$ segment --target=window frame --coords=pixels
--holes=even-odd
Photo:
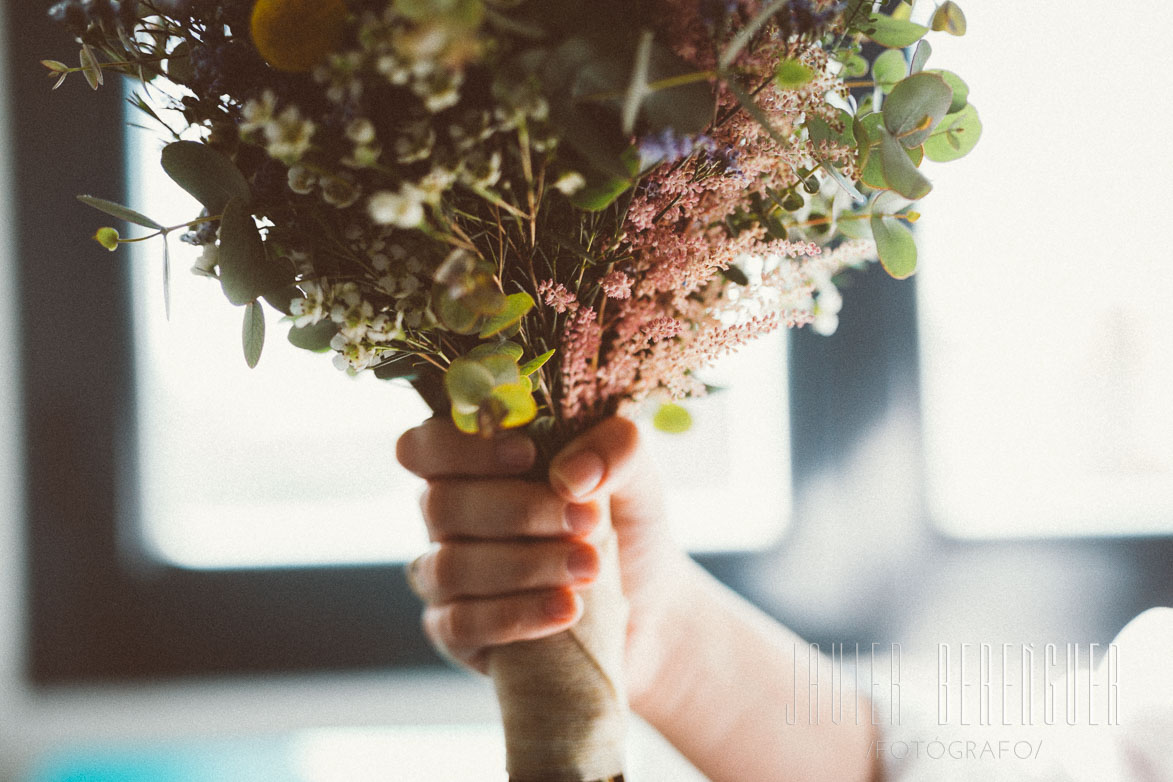
[[[119,530],[122,510],[134,496],[134,401],[131,305],[124,258],[108,256],[86,237],[96,216],[72,196],[86,191],[119,201],[125,196],[124,117],[119,90],[89,91],[78,77],[52,95],[36,61],[54,52],[69,51],[70,43],[46,18],[42,3],[18,3],[8,8],[13,122],[17,289],[20,312],[29,612],[27,674],[36,685],[252,673],[368,669],[441,663],[419,630],[419,604],[406,587],[402,565],[231,571],[187,571],[146,560]],[[919,405],[915,285],[891,280],[875,264],[849,281],[839,332],[829,339],[804,330],[790,334],[791,460],[796,506],[793,522],[774,552],[698,556],[707,569],[811,640],[870,641],[891,638],[908,618],[908,600],[899,590],[978,558],[1011,567],[1016,558],[1098,557],[1115,567],[1132,569],[1130,579],[1114,578],[1110,568],[1090,575],[1086,589],[1116,589],[1087,632],[1104,640],[1152,600],[1173,604],[1173,537],[1034,541],[958,541],[935,532],[923,511],[917,520],[919,548],[881,577],[864,575],[843,588],[862,595],[883,590],[866,622],[850,621],[830,614],[817,621],[797,615],[778,596],[784,586],[764,583],[759,573],[811,523],[801,512],[804,495],[817,475],[842,469],[855,442],[895,404]],[[914,475],[894,490],[920,497],[920,476]]]

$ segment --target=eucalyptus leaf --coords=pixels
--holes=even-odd
[[[665,403],[660,406],[653,418],[653,424],[656,429],[663,432],[674,434],[686,433],[692,426],[692,418],[687,409],[677,403]]]
[[[522,376],[532,376],[554,356],[556,351],[551,349],[532,359],[519,366],[519,371]]]
[[[475,414],[483,400],[487,398],[495,386],[493,374],[478,361],[462,358],[452,362],[445,374],[444,386],[453,404],[453,409],[465,414]]]
[[[506,356],[515,363],[520,359],[524,352],[523,346],[511,341],[497,341],[489,343],[483,343],[474,347],[463,357],[477,360],[495,355]]]
[[[288,341],[296,347],[313,352],[322,353],[330,350],[330,342],[339,330],[339,325],[327,318],[316,323],[302,327],[292,326],[288,333]]]
[[[537,415],[537,405],[532,395],[531,386],[527,379],[515,383],[499,385],[492,390],[491,398],[504,406],[506,414],[498,423],[503,428],[513,428],[526,425],[532,421]]]
[[[478,359],[478,363],[490,373],[494,387],[501,385],[512,384],[520,381],[521,375],[516,359],[502,354],[497,354]]]
[[[916,201],[931,192],[932,185],[920,172],[909,157],[905,148],[890,134],[881,127],[879,155],[885,181],[889,187],[905,197]]]
[[[171,260],[168,240],[165,234],[162,238],[163,246],[163,292],[165,317],[169,322],[171,310]]]
[[[926,72],[941,76],[953,91],[953,99],[947,112],[949,114],[953,114],[961,110],[967,104],[969,92],[969,87],[956,73],[946,70],[931,70]]]
[[[223,154],[202,143],[190,141],[179,141],[167,145],[162,151],[162,166],[169,177],[204,206],[212,216],[220,214],[231,199],[238,199],[247,205],[251,200],[251,191],[247,181],[233,162]]]
[[[885,94],[890,93],[895,85],[906,77],[908,73],[908,67],[903,51],[896,49],[889,49],[881,53],[876,59],[872,66],[873,79]]]
[[[774,83],[782,90],[794,90],[806,86],[815,78],[815,71],[809,66],[796,59],[787,58],[779,62],[775,70]]]
[[[420,366],[410,355],[402,354],[373,366],[372,371],[376,378],[384,380],[405,379],[409,380],[419,376]]]
[[[881,263],[887,272],[896,279],[905,279],[915,272],[917,264],[917,248],[911,231],[897,218],[874,216],[869,220]]]
[[[238,306],[242,306],[288,284],[292,277],[292,269],[284,270],[278,264],[270,262],[259,231],[245,202],[235,197],[224,206],[220,234],[219,268],[222,287],[230,302]]]
[[[861,173],[860,180],[866,186],[877,189],[887,189],[891,187],[887,182],[880,155],[880,141],[884,126],[882,113],[869,114],[855,120],[854,128],[859,144],[859,165]],[[913,166],[919,166],[924,159],[924,152],[921,146],[905,150]]]
[[[912,56],[909,71],[910,75],[922,72],[932,52],[932,47],[928,41],[921,39],[917,44]]]
[[[502,332],[519,322],[536,304],[530,293],[520,292],[507,296],[504,310],[494,315],[490,316],[480,329],[479,335],[482,339],[490,337]]]
[[[894,87],[884,105],[883,115],[885,127],[902,145],[908,148],[919,146],[928,138],[932,129],[946,114],[953,100],[953,91],[940,76],[928,73],[919,73],[903,80]]]
[[[743,286],[748,286],[750,281],[747,275],[740,267],[731,264],[726,268],[721,270],[721,275],[730,282]]]
[[[928,31],[928,27],[905,20],[897,19],[881,14],[875,14],[863,26],[868,30],[867,35],[873,41],[884,47],[902,49],[908,47],[920,40]]]
[[[633,186],[632,180],[621,177],[609,177],[584,186],[569,197],[570,202],[575,206],[586,211],[601,211],[612,205],[619,197]]]
[[[924,144],[925,153],[932,160],[938,162],[948,162],[965,156],[974,148],[981,136],[982,125],[976,109],[972,104],[967,104],[960,112],[947,116]]]
[[[635,54],[635,58],[622,109],[621,124],[624,134],[629,135],[633,133],[641,104],[648,91],[648,76],[652,50],[653,38],[653,32],[645,30],[641,34]]]
[[[845,78],[854,78],[864,76],[868,71],[868,64],[867,60],[857,53],[852,53],[843,63],[841,74]]]
[[[136,211],[117,203],[88,195],[80,195],[78,200],[87,205],[123,221],[153,230],[164,230],[164,226],[152,219]]]
[[[968,28],[964,13],[957,3],[952,0],[947,0],[935,9],[931,22],[931,26],[934,31],[944,31],[955,36],[963,36]]]
[[[263,347],[265,335],[265,321],[262,304],[255,300],[245,304],[243,331],[242,337],[245,359],[249,368],[255,368],[259,362]]]

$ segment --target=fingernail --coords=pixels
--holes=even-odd
[[[552,479],[562,484],[569,494],[575,497],[583,497],[599,486],[603,479],[605,471],[605,465],[601,457],[592,451],[583,451],[557,463],[551,470]]]
[[[570,531],[576,535],[584,535],[594,529],[598,522],[598,515],[594,506],[587,504],[573,504],[567,504],[564,514],[565,521]]]
[[[579,614],[581,603],[581,599],[577,594],[563,590],[559,590],[545,599],[544,608],[547,615],[552,619],[559,622],[564,622],[572,619]]]
[[[532,466],[536,456],[536,450],[533,442],[526,437],[516,436],[508,436],[497,440],[494,444],[494,455],[500,465],[510,470],[524,470]]]
[[[587,581],[594,578],[598,574],[599,566],[597,555],[593,548],[587,545],[577,545],[567,558],[567,568],[573,580],[577,582]]]

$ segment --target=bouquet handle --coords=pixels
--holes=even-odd
[[[628,606],[621,590],[617,538],[607,515],[590,539],[600,555],[600,575],[581,593],[585,611],[574,627],[544,639],[514,643],[492,649],[488,660],[489,672],[495,685],[505,731],[507,765],[511,782],[594,782],[623,779],[627,709],[623,672]]]

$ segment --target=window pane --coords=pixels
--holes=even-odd
[[[249,371],[240,350],[242,310],[229,306],[216,282],[189,275],[197,253],[172,239],[171,320],[164,317],[160,244],[155,241],[137,249],[132,272],[135,302],[142,541],[154,557],[188,568],[227,568],[404,561],[422,550],[427,543],[416,505],[421,484],[398,466],[394,451],[398,435],[430,414],[411,389],[366,376],[351,379],[331,366],[329,357],[296,350],[285,341],[288,325],[267,310],[268,338],[259,367]],[[777,334],[705,376],[719,386],[735,375],[728,390],[689,405],[697,425],[685,436],[648,432],[648,439],[667,477],[672,515],[680,539],[695,550],[742,550],[765,546],[778,539],[790,514],[788,415],[783,335]],[[171,184],[158,167],[159,140],[144,132],[133,132],[130,144],[137,192],[132,202],[165,224],[180,224],[198,213],[198,205]]]
[[[1149,77],[1167,70],[1165,33],[1173,19],[1170,6],[1149,0],[1123,14],[1104,13],[1102,4],[1082,2],[1015,4],[1012,20],[1005,9],[986,3],[972,6],[968,34],[960,40],[937,35],[931,65],[955,69],[967,80],[984,124],[984,137],[970,157],[929,171],[935,185],[919,224],[923,253],[919,282],[928,475],[933,516],[945,531],[965,537],[1156,533],[1173,531],[1173,267],[1164,233],[1173,158],[1158,147],[1171,119]]]

